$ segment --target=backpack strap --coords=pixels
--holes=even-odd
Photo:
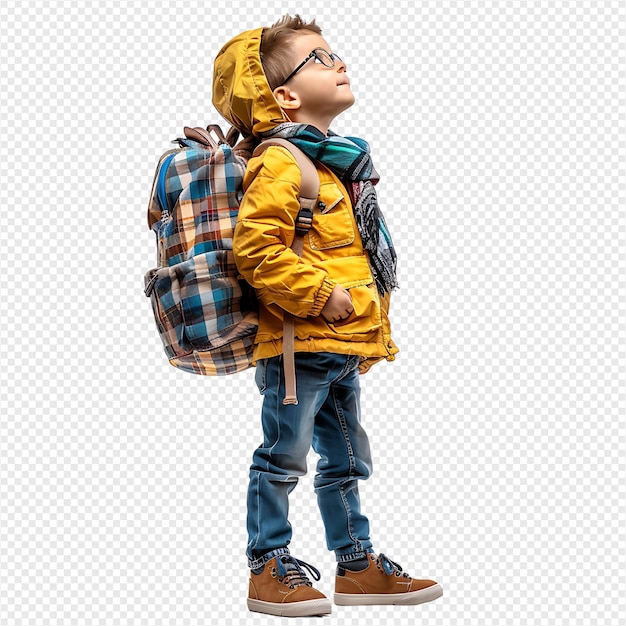
[[[315,166],[312,160],[299,148],[288,140],[279,138],[264,139],[256,148],[253,153],[254,157],[258,156],[271,145],[278,145],[288,150],[293,156],[297,162],[302,174],[302,181],[300,191],[300,204],[312,210],[317,202],[317,198],[319,191],[319,177]]]
[[[217,141],[210,134],[212,129],[211,125],[207,130],[201,127],[195,127],[193,128],[185,126],[184,129],[185,137],[197,142],[206,147],[214,150],[217,149],[221,139],[219,136]],[[220,136],[221,134],[221,128],[220,130]]]
[[[199,127],[184,127],[185,137],[201,144],[210,149],[216,150],[222,144],[227,144],[234,148],[240,133],[236,128],[232,126],[225,137],[220,126],[216,124],[210,124],[206,129]]]
[[[320,186],[319,177],[314,163],[305,153],[292,143],[284,139],[276,138],[262,141],[253,152],[253,156],[258,156],[271,145],[276,145],[286,148],[295,157],[302,174],[302,179],[299,198],[300,208],[296,221],[296,233],[291,248],[300,258],[302,255],[304,238],[311,228],[313,217],[313,210],[316,206]],[[294,316],[285,311],[283,326],[283,352],[285,387],[284,405],[293,404],[298,404],[296,391],[294,331],[295,323]]]

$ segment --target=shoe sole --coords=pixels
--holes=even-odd
[[[290,617],[301,617],[323,615],[332,613],[332,606],[330,600],[327,598],[287,603],[275,603],[257,600],[248,598],[247,605],[250,611],[279,616]]]
[[[443,589],[440,584],[435,584],[421,590],[407,593],[369,594],[352,594],[334,593],[334,601],[336,605],[343,606],[372,605],[415,605],[435,600],[443,595]]]

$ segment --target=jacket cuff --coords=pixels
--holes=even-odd
[[[312,309],[309,315],[312,316],[319,316],[322,310],[333,290],[336,284],[335,282],[325,278],[319,290],[316,295],[315,301]]]

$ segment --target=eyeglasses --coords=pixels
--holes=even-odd
[[[289,80],[312,58],[321,63],[328,68],[334,68],[336,60],[340,62],[343,60],[338,55],[328,52],[322,48],[315,48],[306,58],[303,62],[299,64],[283,82],[282,84],[286,83]]]

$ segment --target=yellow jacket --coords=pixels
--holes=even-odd
[[[283,312],[287,311],[295,316],[295,351],[330,352],[362,355],[361,371],[366,371],[372,363],[384,358],[392,361],[398,350],[391,338],[388,314],[389,296],[380,297],[373,279],[354,216],[348,192],[336,175],[320,163],[315,162],[320,181],[320,189],[311,229],[305,240],[301,259],[290,249],[295,233],[295,220],[299,210],[300,169],[291,153],[280,146],[270,146],[261,155],[249,161],[244,181],[245,194],[240,205],[238,222],[233,241],[233,250],[238,270],[255,289],[260,303],[259,325],[254,356],[255,360],[282,354]],[[246,135],[258,135],[287,120],[275,99],[264,75],[259,55],[261,28],[240,34],[224,46],[216,58],[213,85],[213,103],[223,116]],[[320,313],[336,283],[350,291],[354,311],[348,318],[337,323],[328,323]]]

